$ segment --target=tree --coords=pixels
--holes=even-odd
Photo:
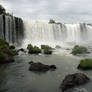
[[[52,19],[51,20],[50,18],[49,23],[57,23]]]
[[[0,5],[0,14],[5,14],[6,12],[5,7],[4,9],[2,5]]]

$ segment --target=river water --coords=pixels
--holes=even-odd
[[[59,87],[62,81],[67,74],[77,73],[79,72],[80,74],[80,72],[84,73],[91,78],[92,78],[92,72],[91,70],[87,71],[78,70],[77,67],[79,63],[80,58],[79,57],[75,57],[71,55],[70,56],[68,55],[58,55],[60,54],[48,56],[44,55],[34,55],[22,54],[20,55],[15,57],[15,62],[7,65],[1,65],[0,68],[0,92],[60,92],[60,91]],[[45,73],[33,72],[32,72],[28,70],[30,65],[27,63],[30,61],[32,60],[36,62],[41,62],[45,64],[55,64],[57,67],[56,71],[49,71]],[[79,87],[87,89],[89,91],[87,92],[92,92],[92,81],[91,81],[87,84]]]

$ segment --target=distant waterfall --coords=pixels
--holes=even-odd
[[[77,44],[86,44],[90,42],[92,42],[92,26],[90,26],[86,24],[51,24],[41,23],[37,23],[25,22],[25,35],[24,44],[23,42],[24,46],[25,46],[30,43],[34,45],[38,45],[38,46],[42,44],[46,44],[54,47],[57,45],[63,46],[64,47],[71,46]]]
[[[0,38],[4,39],[5,40],[9,43],[12,44],[17,45],[21,44],[22,41],[24,36],[24,28],[22,19],[15,17],[7,15],[0,15]],[[21,40],[20,38],[21,36]]]

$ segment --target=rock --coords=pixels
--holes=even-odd
[[[69,89],[63,92],[89,92],[84,88],[71,88],[73,89]]]
[[[56,69],[56,66],[54,65],[50,65],[51,70],[52,69]]]
[[[67,75],[64,80],[63,79],[61,86],[60,84],[60,88],[63,92],[69,89],[77,86],[82,85],[88,82],[89,82],[89,78],[84,74],[80,73],[74,73],[76,74]]]
[[[22,48],[17,50],[19,51],[18,52],[19,52],[22,51],[20,52],[24,52],[26,51]]]
[[[45,72],[49,70],[55,70],[56,68],[56,66],[54,65],[46,65],[39,62],[35,63],[32,61],[28,63],[31,64],[30,68],[29,69],[30,71],[34,71]]]
[[[29,64],[33,64],[35,62],[31,61],[30,60]]]

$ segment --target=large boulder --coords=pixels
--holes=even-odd
[[[0,64],[3,64],[13,62],[14,60],[13,56],[14,56],[12,52],[9,48],[9,44],[3,40],[1,38],[0,40]]]
[[[60,88],[63,92],[74,87],[85,84],[86,83],[90,80],[89,79],[85,74],[79,73],[74,73],[76,74],[71,74],[66,76],[64,80],[63,79],[61,86],[60,84]]]
[[[54,65],[46,65],[39,62],[36,63],[32,61],[28,64],[30,64],[30,68],[29,69],[30,71],[34,71],[45,72],[49,70],[55,70],[56,68],[56,66]]]
[[[78,65],[78,69],[82,69],[87,70],[88,69],[92,69],[92,59],[82,59],[84,60],[80,60],[80,64]]]

